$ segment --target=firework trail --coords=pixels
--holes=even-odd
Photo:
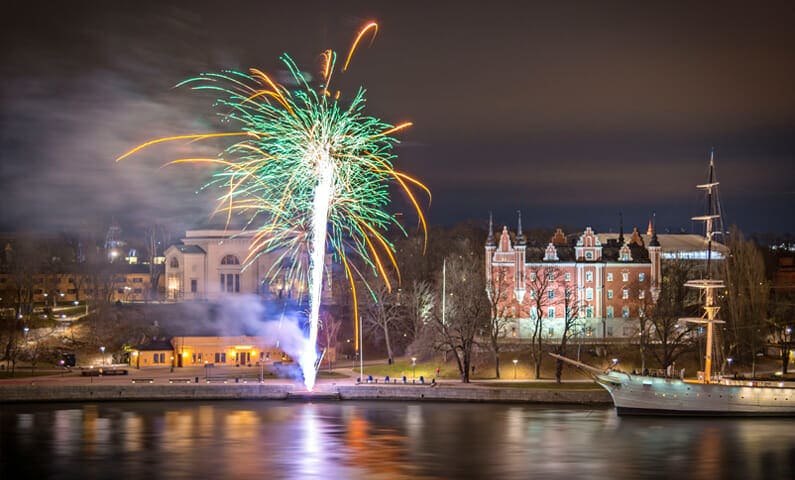
[[[362,266],[372,268],[391,289],[386,269],[392,265],[399,281],[400,273],[393,254],[394,247],[383,234],[390,226],[402,227],[393,215],[387,212],[390,184],[397,184],[414,206],[427,241],[426,222],[414,190],[422,190],[430,197],[430,191],[420,181],[395,169],[392,149],[398,141],[392,135],[412,124],[392,125],[364,113],[365,91],[361,86],[349,100],[331,87],[338,55],[330,49],[323,52],[319,84],[314,85],[289,56],[284,53],[280,58],[296,86],[289,89],[254,67],[247,72],[230,70],[202,74],[179,83],[193,89],[213,92],[224,121],[239,126],[236,132],[208,133],[159,138],[142,144],[119,157],[118,161],[150,146],[169,141],[196,141],[221,137],[235,139],[215,158],[180,158],[166,164],[205,163],[219,167],[207,186],[221,187],[222,191],[216,211],[226,214],[227,226],[233,215],[244,215],[247,229],[256,231],[245,264],[249,264],[267,252],[279,252],[267,275],[269,281],[275,280],[285,260],[291,265],[287,273],[287,282],[308,283],[310,296],[309,335],[304,353],[299,359],[307,388],[313,389],[316,374],[318,318],[322,287],[324,261],[327,245],[345,268],[354,299],[354,321],[358,323],[357,298],[354,274],[363,279]],[[374,39],[378,24],[368,23],[356,36],[339,74],[346,71],[359,44],[369,34]],[[354,348],[359,349],[357,336]]]

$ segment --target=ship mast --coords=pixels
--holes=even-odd
[[[717,191],[719,183],[715,178],[714,159],[714,148],[710,156],[708,183],[697,185],[697,188],[706,192],[706,215],[693,217],[692,220],[705,222],[705,233],[707,244],[707,254],[706,279],[686,281],[685,286],[704,290],[705,303],[704,308],[705,312],[701,317],[680,319],[692,323],[706,324],[707,334],[705,349],[705,367],[703,377],[703,383],[711,383],[713,331],[713,324],[726,323],[716,318],[720,307],[716,305],[716,299],[715,290],[725,288],[723,281],[712,279],[711,268],[712,244],[713,235],[722,232],[722,223]],[[721,231],[715,231],[715,223],[719,226]]]

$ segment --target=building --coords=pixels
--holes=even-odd
[[[138,368],[163,367],[177,367],[202,366],[210,364],[217,366],[247,366],[291,361],[286,354],[275,346],[274,340],[259,336],[175,336],[167,340],[163,337],[159,339],[154,339],[142,345],[130,349],[129,361],[131,366]]]
[[[589,226],[581,234],[569,239],[559,228],[546,246],[529,246],[522,231],[520,215],[517,232],[513,237],[505,226],[497,240],[494,234],[491,220],[486,245],[485,265],[487,290],[492,299],[496,298],[500,314],[515,320],[507,335],[521,339],[531,337],[539,310],[544,322],[543,336],[547,338],[561,338],[565,320],[576,318],[577,335],[608,339],[633,337],[638,333],[638,317],[643,314],[643,307],[656,296],[660,283],[661,247],[657,236],[652,234],[648,246],[636,228],[627,240],[622,231],[613,238],[601,239]]]
[[[256,294],[280,298],[287,298],[304,295],[306,287],[296,281],[287,280],[286,269],[281,269],[281,260],[279,251],[258,255],[249,261],[252,243],[256,237],[256,232],[243,231],[205,230],[187,231],[181,243],[170,246],[165,251],[166,298],[172,300],[214,300],[228,294]],[[323,301],[331,300],[331,255],[326,255],[326,283],[323,288]]]

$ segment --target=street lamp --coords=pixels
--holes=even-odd
[[[101,353],[102,359],[102,363],[104,366],[105,362],[105,359],[104,354],[105,350],[105,346],[100,346],[99,349]]]
[[[413,372],[412,380],[414,380],[416,376],[416,357],[412,357],[411,360],[412,360]]]
[[[518,359],[513,359],[514,371],[514,380],[516,380],[517,376],[517,369]]]

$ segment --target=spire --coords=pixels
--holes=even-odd
[[[489,213],[489,221],[488,234],[486,242],[486,246],[493,246],[496,244],[493,229],[493,218],[491,210]]]
[[[652,219],[650,222],[651,234],[651,239],[648,247],[661,247],[657,236],[656,229],[656,212],[653,212]]]
[[[624,242],[623,219],[623,213],[619,211],[619,221],[620,219],[619,231],[618,244],[623,246]]]
[[[650,217],[649,219],[646,234],[647,236],[651,236],[653,233],[652,219]]]
[[[526,239],[524,235],[523,236],[521,217],[521,212],[519,209],[518,214],[518,224],[516,240],[516,244],[519,245],[525,245],[526,243]]]

